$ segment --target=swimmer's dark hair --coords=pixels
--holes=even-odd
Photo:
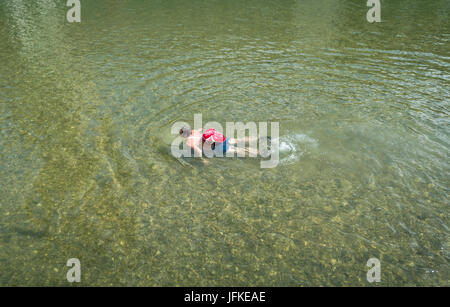
[[[180,136],[185,137],[189,137],[191,135],[191,131],[190,127],[186,126],[183,126],[180,130],[179,132]]]

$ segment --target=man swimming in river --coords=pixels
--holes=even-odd
[[[242,139],[228,138],[216,130],[211,128],[207,130],[202,134],[200,130],[191,130],[188,126],[184,126],[178,131],[181,137],[187,138],[187,146],[194,150],[202,160],[204,164],[207,164],[207,160],[203,159],[203,147],[208,145],[210,149],[215,152],[216,156],[224,156],[227,152],[231,152],[238,155],[245,156],[245,153],[250,153],[256,155],[259,153],[257,149],[252,148],[230,147],[229,144],[233,145],[239,142],[246,142],[250,141],[250,138],[246,137]]]

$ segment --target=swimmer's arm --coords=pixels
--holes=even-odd
[[[208,163],[208,161],[207,160],[203,158],[203,154],[201,149],[197,146],[195,145],[191,148],[195,149],[193,150],[198,153],[200,157],[201,161],[202,159],[203,164],[207,165]]]
[[[194,146],[191,146],[195,152],[200,156],[198,157],[202,157],[203,154],[201,149],[196,145],[192,145]]]

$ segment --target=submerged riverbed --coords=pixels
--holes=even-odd
[[[366,260],[373,257],[381,259],[381,285],[448,285],[450,252],[448,188],[450,32],[449,1],[383,1],[381,23],[368,24],[366,1],[253,1],[136,1],[82,1],[82,18],[79,24],[68,24],[64,1],[30,1],[8,0],[0,3],[0,285],[66,285],[67,259],[79,258],[82,270],[81,285],[174,286],[241,286],[368,285]],[[278,167],[261,170],[258,159],[211,159],[208,167],[188,158],[183,165],[170,155],[171,125],[178,121],[193,122],[194,114],[202,113],[204,122],[279,122],[283,153]]]

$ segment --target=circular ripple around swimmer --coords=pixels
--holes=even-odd
[[[166,159],[160,155],[170,151],[170,145],[175,137],[170,131],[173,124],[179,121],[193,124],[194,114],[203,114],[203,125],[210,121],[216,121],[224,126],[226,122],[271,121],[275,114],[282,117],[291,113],[291,106],[285,101],[291,101],[293,93],[282,86],[292,73],[292,66],[288,56],[279,54],[275,56],[269,52],[273,47],[269,46],[256,48],[249,42],[239,48],[231,49],[192,51],[181,54],[175,49],[159,59],[149,58],[145,61],[136,60],[134,71],[122,78],[127,86],[124,97],[127,101],[119,106],[119,112],[132,113],[133,127],[131,132],[135,150],[149,158]],[[280,68],[278,73],[274,76],[273,65]],[[130,80],[135,80],[133,88],[129,88]],[[296,83],[289,83],[289,87],[297,87]],[[124,123],[129,122],[129,115]]]
[[[142,106],[136,106],[141,115],[135,123],[136,135],[136,139],[144,146],[149,148],[157,144],[170,144],[174,136],[170,132],[172,125],[178,121],[186,122],[192,125],[194,118],[194,114],[202,114],[203,125],[210,121],[216,121],[224,125],[228,121],[235,121],[236,118],[241,119],[248,115],[248,110],[256,110],[258,102],[246,99],[241,94],[231,90],[237,86],[236,81],[231,78],[222,79],[221,84],[215,84],[218,75],[214,73],[202,74],[203,79],[198,77],[196,83],[191,80],[189,84],[185,84],[180,81],[175,82],[177,85],[167,83],[160,85],[168,87],[164,90],[170,94],[157,96],[152,98],[158,103],[146,102],[145,105],[150,105],[150,109],[146,109]],[[151,109],[152,105],[158,105],[158,109]],[[183,75],[177,78],[183,78]]]

